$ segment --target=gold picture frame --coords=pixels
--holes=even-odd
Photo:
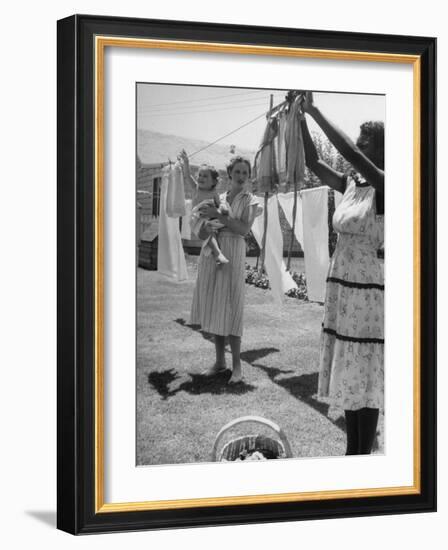
[[[180,23],[171,27],[169,22],[74,16],[59,22],[59,78],[58,113],[61,124],[59,136],[59,241],[71,248],[59,259],[62,273],[72,271],[76,255],[85,255],[89,280],[81,282],[74,278],[59,280],[59,303],[66,303],[68,295],[72,298],[73,309],[82,308],[91,321],[82,329],[90,332],[81,344],[91,350],[89,360],[84,350],[84,362],[74,353],[80,343],[69,329],[74,323],[73,311],[60,310],[60,347],[70,337],[72,354],[70,384],[59,382],[59,480],[58,527],[74,533],[169,526],[244,523],[267,517],[271,520],[330,517],[346,505],[348,515],[380,513],[386,505],[394,512],[434,509],[435,443],[434,412],[430,403],[422,398],[422,392],[434,394],[433,380],[434,358],[428,355],[429,340],[435,337],[426,331],[435,324],[435,316],[425,308],[422,314],[422,292],[435,293],[427,286],[435,267],[435,251],[431,225],[434,221],[435,163],[434,108],[434,39],[348,35],[323,31],[303,31],[264,29],[265,34],[260,34],[260,28]],[[409,64],[413,71],[413,142],[414,264],[413,268],[414,324],[414,350],[413,373],[414,384],[413,447],[414,479],[411,486],[187,499],[113,503],[105,502],[104,393],[104,141],[105,50],[110,47],[308,58],[317,59]],[[76,185],[91,186],[87,195],[77,205],[79,211],[75,217],[72,210],[72,228],[66,230],[67,216]],[[83,173],[91,172],[89,179],[79,183],[82,174],[72,168],[81,150],[91,150]],[[68,357],[63,352],[58,356],[59,379],[66,377]],[[84,416],[80,419],[79,410],[72,401],[67,405],[67,394],[83,404]],[[422,264],[422,243],[430,254],[429,263]],[[87,285],[93,283],[88,293],[75,292],[79,284]],[[71,170],[71,191],[67,191],[66,170]],[[70,240],[76,230],[81,237],[74,246]],[[237,43],[230,41],[236,30],[242,39]],[[73,82],[82,83],[85,91],[74,90]],[[80,227],[80,220],[87,216],[90,222]],[[84,512],[73,514],[75,503]],[[186,39],[194,28],[196,39]],[[66,106],[67,90],[72,94]],[[209,36],[211,31],[217,39],[210,41]],[[427,145],[422,151],[422,137]],[[67,446],[67,432],[72,435]],[[80,436],[81,425],[86,432]]]

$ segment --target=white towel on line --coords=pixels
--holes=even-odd
[[[172,176],[172,167],[167,165],[162,174],[159,223],[158,234],[158,272],[164,275],[179,281],[187,280],[188,278],[185,256],[181,240],[178,218],[168,217],[166,210],[167,197],[169,181]]]
[[[328,186],[302,190],[301,194],[302,198],[304,254],[308,296],[309,300],[323,302],[325,298],[326,281],[329,265],[329,254],[328,241],[329,237],[328,222]]]
[[[177,218],[185,215],[185,196],[183,176],[181,167],[179,162],[176,162],[174,166],[169,165],[170,170],[168,176],[168,184],[166,204],[166,212],[169,217]]]
[[[182,223],[181,232],[181,239],[191,240],[191,230],[190,223],[192,207],[192,200],[188,198],[185,202],[185,214],[182,218],[181,225]]]
[[[293,191],[288,193],[281,193],[277,194],[279,203],[282,208],[286,218],[292,229],[293,221],[293,215],[294,195]],[[300,193],[298,191],[297,196],[297,200],[296,221],[294,229],[294,233],[297,240],[302,248],[304,248],[303,241],[303,220],[302,201]]]
[[[268,199],[268,222],[266,240],[265,261],[265,265],[271,288],[275,300],[280,304],[284,298],[284,293],[293,288],[297,288],[296,284],[289,273],[286,269],[283,259],[283,238],[279,218],[277,197],[273,196]],[[260,249],[262,244],[265,212],[256,218],[251,229]]]

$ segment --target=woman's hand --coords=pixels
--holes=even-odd
[[[303,112],[305,112],[309,114],[311,114],[315,111],[316,107],[315,108],[313,94],[310,90],[305,93],[304,99],[302,104],[302,108]]]
[[[220,215],[220,213],[216,207],[217,206],[211,205],[204,205],[203,207],[199,208],[199,211],[204,217],[209,218],[218,218]]]
[[[183,149],[182,149],[178,156],[178,158],[182,163],[183,165],[188,166],[189,166],[189,161],[188,156],[185,150]]]

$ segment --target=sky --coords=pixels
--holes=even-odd
[[[154,84],[138,83],[137,88],[137,128],[212,142],[248,123],[245,127],[226,137],[218,143],[238,146],[252,151],[258,148],[266,123],[265,113],[269,109],[271,93],[273,94],[274,106],[284,101],[286,91],[242,88],[194,86],[190,85]],[[359,126],[364,122],[370,120],[380,120],[385,122],[385,96],[375,95],[320,92],[314,92],[314,102],[327,117],[355,140],[359,133]],[[318,131],[318,126],[308,117],[310,131]]]

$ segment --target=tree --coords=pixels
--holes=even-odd
[[[350,168],[350,164],[345,159],[322,133],[313,132],[312,137],[319,157],[331,167],[341,172],[345,172]],[[322,182],[313,172],[306,168],[305,175],[305,187],[307,188],[321,186]]]

